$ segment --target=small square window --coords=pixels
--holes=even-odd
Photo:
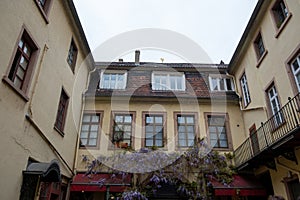
[[[262,33],[259,33],[256,38],[254,42],[254,45],[258,60],[259,59],[263,56],[264,52],[265,54],[265,49],[263,41],[261,34]]]
[[[76,60],[78,51],[77,47],[73,39],[72,39],[69,49],[67,59],[67,61],[73,73],[75,70]]]
[[[61,134],[63,134],[63,130],[64,128],[65,122],[67,111],[69,98],[65,91],[62,89],[59,102],[58,108],[57,115],[55,123],[55,128],[59,130]]]

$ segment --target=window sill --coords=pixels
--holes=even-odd
[[[83,150],[88,149],[95,150],[99,150],[99,146],[87,146],[81,145],[83,146],[79,146],[79,149]]]
[[[44,20],[45,20],[46,24],[49,24],[49,20],[47,15],[45,11],[38,2],[37,0],[34,0]]]
[[[260,68],[259,67],[264,59],[268,53],[268,49],[267,51],[266,49],[262,56],[258,59],[256,66],[256,68]]]
[[[27,102],[29,101],[29,97],[24,93],[25,92],[16,87],[12,81],[6,76],[4,76],[2,80],[4,82],[10,86],[19,96]]]
[[[285,20],[280,26],[277,30],[276,35],[275,33],[275,38],[278,38],[281,33],[291,18],[292,17],[292,13],[289,13],[289,14]]]
[[[215,148],[214,146],[213,150],[220,151],[233,151],[233,148],[230,147],[226,148],[218,148],[220,147],[216,148],[218,147]]]
[[[63,138],[65,134],[64,133],[64,132],[59,129],[55,126],[54,125],[54,130],[59,133]]]

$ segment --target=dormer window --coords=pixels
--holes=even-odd
[[[101,72],[100,87],[102,89],[124,89],[126,88],[127,76],[127,72],[125,71],[103,71]]]
[[[224,76],[225,77],[218,77],[210,76],[209,78],[210,90],[213,91],[234,91],[234,86],[232,78]]]
[[[185,91],[185,77],[184,73],[174,72],[153,72],[152,75],[152,90],[166,90],[181,91]]]

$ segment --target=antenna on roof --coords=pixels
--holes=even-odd
[[[160,58],[161,62],[163,63],[164,62],[164,58]]]

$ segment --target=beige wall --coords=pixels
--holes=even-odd
[[[274,22],[271,11],[274,1],[265,1],[263,6],[250,31],[246,39],[243,47],[239,54],[234,61],[234,66],[233,74],[237,83],[240,96],[242,96],[240,81],[242,74],[245,73],[247,78],[249,90],[251,98],[251,102],[246,108],[242,106],[243,112],[243,116],[245,124],[245,132],[249,135],[249,128],[255,123],[256,128],[260,127],[260,123],[265,121],[271,116],[268,112],[268,105],[265,91],[272,81],[274,83],[279,95],[279,99],[282,106],[287,103],[289,97],[293,97],[298,92],[293,89],[293,78],[290,78],[286,63],[294,51],[299,47],[300,43],[299,31],[300,31],[299,21],[300,17],[300,6],[299,1],[287,0],[285,2],[292,15],[282,30],[280,34],[279,34]],[[289,168],[284,168],[276,163],[277,171],[269,169],[273,187],[275,195],[282,195],[287,199],[286,189],[282,180],[287,177],[288,169],[299,169],[299,164],[298,166],[283,158],[275,158],[275,162],[279,159]],[[253,44],[254,40],[260,30],[267,53],[259,66]],[[261,169],[256,169],[255,172],[258,176]],[[299,160],[299,151],[295,151]]]
[[[1,176],[3,181],[0,182],[0,186],[3,192],[0,195],[0,199],[18,199],[19,197],[22,180],[22,170],[26,169],[28,158],[30,157],[40,162],[49,162],[53,159],[58,159],[60,163],[61,173],[67,177],[71,177],[71,173],[48,145],[29,121],[25,119],[25,115],[31,113],[32,118],[38,127],[54,146],[68,164],[73,169],[76,146],[78,126],[80,121],[81,105],[82,105],[81,95],[86,87],[89,68],[84,61],[86,54],[82,47],[77,28],[74,28],[74,23],[64,2],[58,0],[54,0],[49,13],[49,25],[43,18],[34,0],[25,0],[21,2],[8,0],[2,0],[0,3],[0,21],[1,27],[0,38],[0,42],[2,49],[0,56],[0,75],[7,75],[16,45],[23,26],[24,25],[38,45],[40,51],[38,55],[32,78],[28,92],[29,101],[27,102],[18,95],[9,85],[2,81],[0,84],[0,113],[1,111],[0,122],[1,141],[0,150],[2,153],[0,165]],[[64,131],[65,134],[63,138],[58,132],[53,129],[61,90],[62,86],[70,97],[67,116]],[[66,61],[68,51],[72,36],[79,50],[74,75]]]
[[[109,137],[111,121],[111,111],[135,111],[136,116],[135,119],[135,134],[134,149],[140,149],[142,146],[142,141],[141,136],[143,129],[142,112],[166,112],[167,140],[168,144],[165,150],[172,151],[176,151],[175,144],[175,123],[174,112],[196,113],[199,133],[200,133],[200,137],[207,137],[207,130],[206,126],[205,113],[228,113],[229,119],[229,127],[234,148],[241,143],[245,136],[244,133],[244,128],[243,121],[239,107],[237,104],[233,104],[215,103],[213,106],[206,103],[196,104],[172,103],[172,101],[166,102],[159,101],[159,99],[143,100],[132,102],[128,105],[128,102],[116,101],[102,101],[86,100],[85,109],[87,111],[103,111],[102,127],[100,138],[100,146],[96,148],[79,149],[78,155],[77,170],[82,171],[86,170],[85,167],[86,162],[82,162],[82,155],[88,155],[91,160],[101,155],[107,155],[115,152],[112,150],[108,150],[108,145],[110,144]]]

